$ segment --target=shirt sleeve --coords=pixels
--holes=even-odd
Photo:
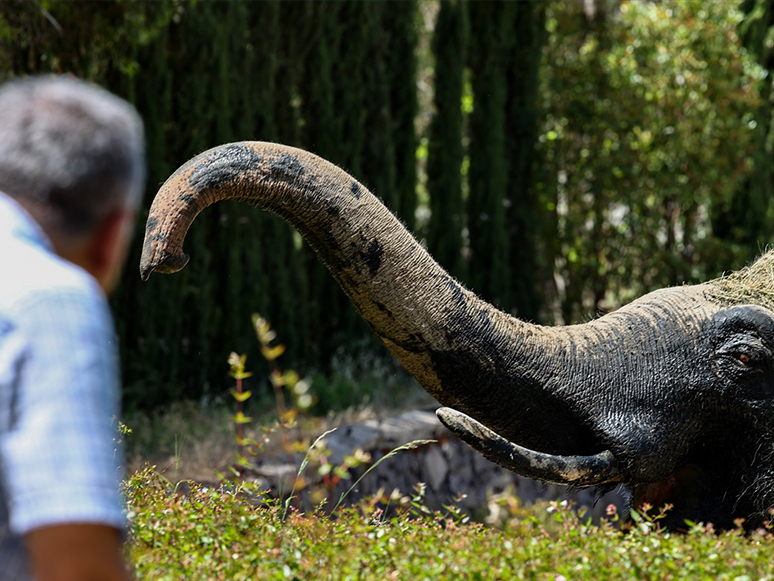
[[[33,529],[53,524],[84,523],[103,524],[123,528],[124,518],[119,490],[121,451],[115,441],[115,422],[120,406],[115,338],[111,317],[104,297],[94,285],[86,287],[36,293],[16,313],[23,346],[19,352],[17,379],[11,404],[9,428],[0,441],[0,459],[8,497],[11,530],[20,536]]]

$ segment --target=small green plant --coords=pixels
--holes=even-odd
[[[283,371],[276,360],[285,352],[286,348],[284,344],[272,345],[277,336],[268,321],[256,313],[252,315],[252,321],[260,346],[261,353],[271,367],[271,372],[269,378],[274,391],[278,414],[281,421],[288,421],[296,418],[299,414],[304,413],[316,402],[316,398],[310,392],[311,380],[302,378],[293,370]],[[287,388],[293,401],[293,406],[287,407],[283,388]]]
[[[387,459],[392,457],[401,451],[414,449],[425,444],[434,443],[436,440],[416,440],[397,447],[392,450],[380,458],[367,469],[353,484],[347,491],[343,493],[337,503],[333,508],[332,512],[338,508],[344,500],[357,486],[360,482],[365,477],[380,464]]]
[[[351,453],[345,456],[340,464],[334,464],[329,460],[332,454],[325,441],[318,438],[314,445],[308,449],[307,457],[309,462],[317,465],[317,473],[322,479],[322,484],[325,491],[325,498],[318,500],[325,502],[331,512],[334,500],[333,495],[336,488],[341,481],[352,479],[351,471],[371,462],[371,455],[358,448]],[[329,435],[330,431],[323,434]]]
[[[639,528],[642,533],[646,534],[652,531],[657,531],[661,530],[661,525],[660,521],[664,519],[669,511],[673,509],[673,505],[667,504],[656,510],[653,506],[648,503],[643,503],[639,510],[631,509],[630,514],[631,522],[631,526]]]
[[[117,416],[113,416],[111,420],[111,424],[116,423],[116,435],[114,438],[114,442],[117,444],[121,444],[124,442],[124,438],[132,434],[132,429],[127,426],[123,421],[119,420]]]
[[[309,390],[312,383],[308,380],[302,380],[296,372],[291,370],[283,373],[276,360],[286,351],[283,344],[273,345],[276,335],[269,322],[258,314],[253,314],[252,321],[259,342],[262,355],[271,366],[270,381],[274,392],[279,422],[268,430],[264,428],[265,433],[261,442],[245,437],[244,427],[253,420],[244,413],[244,404],[252,397],[252,392],[243,388],[243,380],[253,375],[245,369],[246,354],[240,355],[233,351],[229,356],[228,360],[230,375],[235,381],[235,388],[230,391],[236,402],[236,414],[229,418],[236,426],[237,457],[235,465],[230,468],[237,479],[241,479],[245,470],[251,467],[248,457],[263,449],[263,445],[268,439],[270,433],[277,430],[283,430],[283,446],[288,454],[291,455],[291,445],[287,435],[287,430],[295,426],[295,421],[300,412],[306,411],[315,401]],[[288,388],[293,396],[294,407],[288,408],[283,390],[284,386]]]
[[[264,433],[260,441],[245,437],[244,426],[252,421],[251,417],[244,415],[244,404],[252,395],[251,391],[243,389],[243,380],[253,375],[245,370],[246,356],[232,352],[229,357],[230,374],[235,380],[235,388],[231,390],[231,395],[236,401],[237,410],[235,415],[230,416],[230,421],[236,425],[236,432],[235,440],[237,444],[237,455],[235,466],[230,467],[233,474],[237,479],[241,479],[245,469],[252,468],[247,455],[255,455],[259,450],[263,450],[264,446],[268,441],[272,433],[278,430],[292,426],[292,419],[281,421],[270,427],[262,427]],[[217,475],[223,480],[222,474]]]
[[[277,359],[285,352],[285,348],[284,344],[272,345],[272,341],[277,337],[276,332],[272,330],[269,322],[256,313],[252,315],[252,322],[260,344],[261,353],[271,367],[270,381],[273,388],[277,405],[278,415],[282,418],[287,411],[285,401],[283,390],[283,386],[287,384],[285,376],[281,371],[277,363]]]
[[[231,390],[231,394],[236,401],[237,409],[236,415],[232,416],[231,420],[237,427],[237,433],[236,437],[237,447],[237,476],[241,477],[243,469],[249,464],[244,454],[245,445],[249,443],[244,436],[244,425],[251,421],[250,417],[245,416],[243,409],[243,405],[251,396],[251,392],[243,390],[243,379],[250,377],[253,373],[245,372],[246,354],[240,355],[233,352],[229,356],[228,361],[230,368],[230,376],[235,379],[236,384],[236,388]]]

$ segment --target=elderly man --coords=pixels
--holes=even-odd
[[[133,107],[104,90],[69,77],[38,77],[9,82],[0,88],[0,579],[79,580],[128,579],[121,552],[124,519],[118,486],[121,455],[115,444],[115,419],[120,401],[115,336],[105,295],[115,287],[124,260],[145,175],[142,124]]]

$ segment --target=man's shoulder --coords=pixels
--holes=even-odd
[[[60,258],[46,248],[30,242],[12,237],[4,240],[0,253],[0,310],[10,314],[35,302],[55,299],[59,297],[79,297],[83,300],[101,304],[106,301],[92,277],[82,269]]]

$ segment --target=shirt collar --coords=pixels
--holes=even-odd
[[[22,206],[4,192],[0,191],[0,237],[7,236],[18,239],[25,240],[34,245],[39,246],[55,253],[53,245],[48,237],[40,226]]]

